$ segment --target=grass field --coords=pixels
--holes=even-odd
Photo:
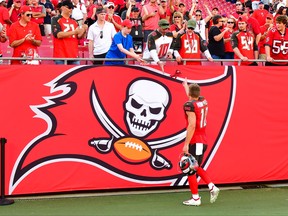
[[[196,216],[200,215],[207,216],[234,216],[288,216],[288,187],[280,187],[278,188],[268,188],[233,190],[222,189],[216,203],[212,204],[209,201],[209,193],[207,190],[199,191],[202,198],[202,205],[198,207],[188,206],[182,205],[182,201],[190,197],[190,193],[188,190],[172,191],[165,191],[141,194],[130,194],[98,195],[86,197],[66,197],[66,198],[54,196],[51,198],[45,198],[35,199],[29,198],[25,199],[21,198],[14,198],[15,204],[4,206],[0,206],[0,216],[79,216],[146,216],[187,216],[185,215]]]

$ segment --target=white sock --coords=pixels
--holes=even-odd
[[[213,183],[209,183],[208,186],[209,190],[212,190],[215,185]]]
[[[200,194],[192,194],[192,198],[195,200],[198,200],[200,198],[199,195]]]

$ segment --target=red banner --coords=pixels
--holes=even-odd
[[[69,191],[186,185],[188,180],[179,172],[178,163],[185,136],[185,125],[183,105],[187,99],[181,82],[187,77],[189,83],[197,82],[202,88],[202,94],[207,98],[209,105],[208,125],[207,129],[209,145],[203,165],[216,184],[283,180],[288,179],[287,132],[288,126],[287,101],[287,91],[285,87],[288,82],[287,67],[273,67],[274,71],[268,71],[267,67],[220,67],[178,66],[180,73],[175,73],[175,67],[166,67],[165,73],[149,67],[133,66],[81,66],[77,67],[48,65],[50,66],[1,66],[0,77],[1,118],[0,135],[8,140],[6,147],[6,183],[5,190],[8,195]]]

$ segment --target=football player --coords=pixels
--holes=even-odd
[[[190,190],[192,194],[192,198],[183,202],[184,205],[197,206],[201,205],[201,199],[198,192],[198,182],[197,184],[196,174],[198,175],[207,183],[210,190],[210,202],[213,203],[215,202],[218,196],[220,190],[213,184],[210,178],[206,172],[201,166],[204,154],[207,148],[206,125],[206,120],[208,109],[208,101],[204,97],[200,96],[200,86],[197,84],[192,84],[188,86],[186,79],[183,83],[186,92],[190,99],[184,104],[184,109],[187,125],[187,132],[186,137],[184,142],[183,151],[184,154],[190,154],[195,157],[198,162],[199,167],[188,174],[188,181]]]

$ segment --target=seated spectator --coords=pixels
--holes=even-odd
[[[133,41],[132,36],[128,34],[131,32],[132,24],[130,20],[127,19],[123,21],[121,31],[115,34],[113,39],[112,44],[106,56],[107,59],[116,58],[123,59],[127,56],[134,58],[138,61],[138,62],[143,63],[144,61],[141,57],[134,52],[133,45]],[[110,60],[104,62],[105,65],[125,65],[124,61],[108,61]]]
[[[13,23],[19,20],[20,16],[19,17],[20,13],[20,8],[22,5],[21,0],[13,0],[13,4],[12,4],[10,9],[9,7],[9,13],[10,19]]]
[[[19,21],[14,22],[11,26],[8,33],[9,41],[9,45],[14,49],[12,57],[25,57],[33,59],[34,57],[38,57],[38,50],[37,48],[41,45],[42,39],[39,27],[36,23],[31,21],[32,11],[31,7],[25,5],[20,7],[20,17]],[[10,64],[39,64],[39,61],[29,60],[25,61],[17,60],[12,60]]]

